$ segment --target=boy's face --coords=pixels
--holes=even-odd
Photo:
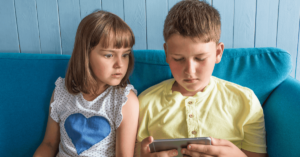
[[[173,34],[166,42],[164,45],[166,56],[166,60],[170,67],[172,73],[176,81],[173,86],[172,89],[179,92],[184,95],[193,95],[200,91],[202,91],[208,84],[214,68],[215,64],[220,62],[224,48],[224,43],[219,43],[218,45],[213,41],[207,43],[202,41],[198,38],[183,37],[183,36],[177,34]]]

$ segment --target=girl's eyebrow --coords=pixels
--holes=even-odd
[[[101,49],[98,51],[111,52],[116,53],[118,51],[107,49]],[[131,48],[124,51],[125,52],[131,52]]]

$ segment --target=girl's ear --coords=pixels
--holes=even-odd
[[[167,54],[167,46],[165,42],[163,45],[165,53],[166,59],[167,64],[168,63]]]
[[[223,54],[224,48],[224,43],[220,42],[217,46],[216,51],[216,63],[215,61],[216,64],[220,62]]]

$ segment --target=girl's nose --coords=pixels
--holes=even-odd
[[[123,66],[123,62],[122,57],[117,57],[114,65],[114,68],[121,68]]]

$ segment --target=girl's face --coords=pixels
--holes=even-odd
[[[224,47],[223,43],[216,45],[216,43],[212,41],[210,42],[203,42],[197,38],[184,37],[180,35],[174,34],[167,41],[164,45],[166,56],[166,60],[170,67],[172,73],[176,81],[171,89],[174,91],[179,91],[182,95],[187,96],[193,96],[198,92],[203,90],[208,84],[214,68],[215,64],[220,62],[222,55]]]
[[[122,48],[118,49],[114,48],[110,44],[108,48],[102,48],[101,44],[99,44],[93,48],[90,53],[89,59],[90,61],[90,65],[91,69],[96,77],[96,81],[100,84],[100,87],[107,85],[115,86],[119,84],[125,75],[127,71],[129,63],[129,55],[131,52],[131,48]]]

